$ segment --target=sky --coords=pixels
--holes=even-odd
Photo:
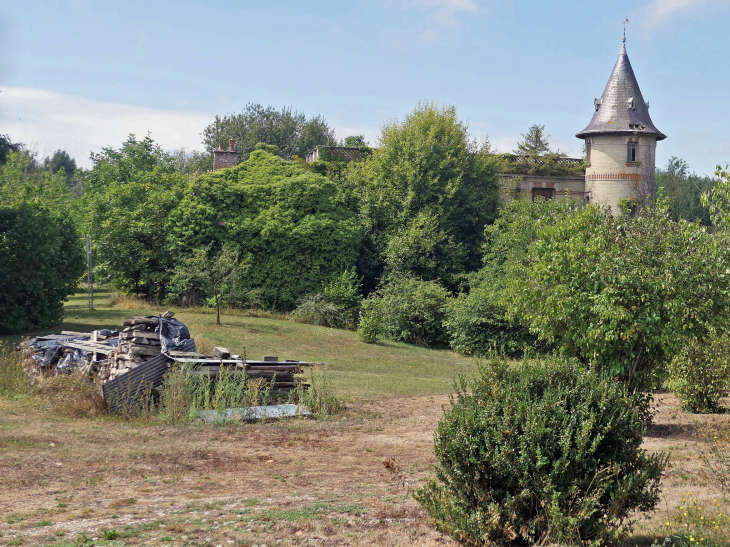
[[[201,131],[218,115],[240,112],[248,102],[281,108],[286,106],[310,116],[322,115],[341,138],[360,133],[375,146],[384,121],[406,117],[422,100],[454,105],[476,139],[487,137],[499,152],[510,152],[532,124],[544,125],[552,147],[577,158],[582,155],[582,141],[574,137],[592,119],[594,98],[601,94],[619,54],[625,18],[628,54],[655,125],[669,137],[657,146],[657,167],[663,167],[671,156],[682,157],[697,174],[714,175],[715,165],[730,163],[730,33],[730,0],[539,0],[457,0],[281,1],[218,0],[214,1],[1,0],[0,5],[0,132],[31,147],[42,157],[63,148],[83,167],[91,167],[90,154],[104,147],[118,148],[130,132],[142,137],[148,132],[164,149],[202,150]]]

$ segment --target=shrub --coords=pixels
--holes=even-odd
[[[635,217],[629,215],[613,216],[608,209],[593,205],[573,210],[549,223],[549,218],[523,223],[527,229],[537,230],[538,236],[529,246],[523,261],[509,263],[501,302],[510,313],[543,339],[557,346],[586,365],[596,366],[638,391],[650,391],[676,352],[681,349],[683,337],[705,338],[715,329],[724,326],[730,302],[730,277],[726,273],[729,260],[727,234],[720,232],[711,234],[698,224],[672,220],[665,202],[638,208]]]
[[[669,366],[669,389],[680,397],[682,406],[686,411],[696,413],[712,413],[720,411],[720,399],[728,395],[728,383],[730,371],[730,347],[726,338],[714,337],[704,341],[699,341],[695,339],[688,339],[682,349],[674,357]]]
[[[382,333],[381,301],[375,297],[364,301],[363,302],[357,334],[360,340],[365,343],[376,343],[379,339]]]
[[[320,294],[316,294],[311,296],[301,299],[298,306],[290,315],[296,322],[328,327],[339,328],[346,328],[352,325],[351,314],[347,312],[344,308],[334,303],[328,301]]]
[[[444,307],[450,296],[448,291],[435,281],[424,281],[407,277],[395,277],[369,299],[378,301],[377,307],[383,335],[391,340],[432,347],[445,346],[448,341],[443,325]]]
[[[488,292],[480,289],[473,289],[468,293],[462,293],[457,298],[449,300],[444,308],[445,316],[443,323],[452,348],[456,352],[468,355],[486,356],[495,351],[511,357],[521,357],[527,348],[534,348],[538,345],[537,338],[529,332],[527,327],[510,321],[505,318],[506,312],[490,298]]]
[[[641,448],[643,425],[640,413],[633,409],[624,386],[574,364],[552,359],[548,362],[525,362],[520,368],[509,368],[505,362],[493,360],[481,368],[478,376],[469,382],[462,378],[457,385],[457,392],[435,432],[436,476],[414,495],[429,513],[439,529],[466,545],[505,544],[518,539],[530,542],[587,543],[595,544],[611,535],[633,510],[649,511],[657,504],[659,478],[667,462],[664,454],[647,455]]]

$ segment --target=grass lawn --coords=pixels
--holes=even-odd
[[[173,309],[177,318],[187,325],[200,351],[210,351],[215,346],[223,346],[250,359],[259,359],[265,355],[276,355],[281,359],[293,359],[326,363],[335,391],[349,399],[380,399],[398,396],[450,392],[454,378],[459,374],[470,375],[476,372],[478,360],[449,351],[421,348],[401,343],[383,342],[373,345],[360,342],[355,332],[301,324],[289,320],[249,317],[240,315],[222,314],[220,327],[215,324],[215,315],[212,310]],[[87,310],[87,295],[85,289],[79,288],[66,304],[66,313],[63,323],[41,333],[58,333],[62,330],[88,331],[100,328],[121,328],[124,319],[134,316],[162,313],[163,309],[150,307],[128,307],[140,305],[135,301],[123,301],[119,306],[110,306],[109,293],[102,291],[95,292],[95,310]],[[21,337],[3,337],[10,342],[17,342]]]

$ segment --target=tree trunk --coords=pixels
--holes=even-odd
[[[218,325],[220,325],[220,312],[219,295],[216,293],[215,297],[216,301],[217,318],[216,323]]]

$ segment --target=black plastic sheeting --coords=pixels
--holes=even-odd
[[[72,352],[64,355],[63,348],[66,347],[66,343],[76,341],[80,342],[89,341],[89,336],[69,335],[64,336],[57,336],[53,339],[41,340],[37,338],[33,338],[28,341],[28,347],[32,354],[32,358],[37,362],[40,367],[56,367],[58,372],[71,372],[87,363],[88,357],[88,352],[80,349],[76,349]],[[102,329],[95,332],[109,338],[108,342],[110,346],[115,347],[119,344],[119,339],[114,337],[118,337],[120,331],[107,329]]]
[[[161,352],[166,353],[170,351],[183,351],[186,341],[190,339],[190,334],[188,328],[181,322],[173,318],[166,318],[162,316],[157,316],[159,323],[158,331],[160,336]]]

